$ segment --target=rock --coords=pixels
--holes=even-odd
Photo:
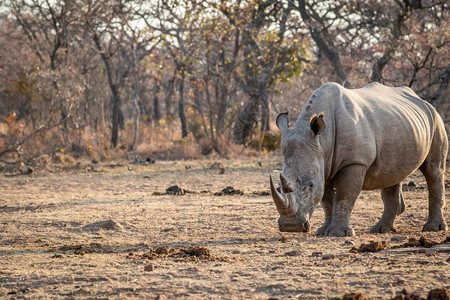
[[[155,271],[154,270],[154,266],[151,264],[144,266],[144,271],[149,272]]]
[[[398,235],[394,235],[396,236],[392,236],[390,241],[394,243],[398,243],[403,242],[406,238],[404,236]]]
[[[317,257],[322,256],[322,252],[318,251],[316,252],[314,252],[310,255],[313,257]]]
[[[34,171],[32,167],[28,165],[26,165],[22,162],[21,161],[19,168],[20,173],[23,174],[30,174],[34,172],[32,171]]]
[[[122,226],[117,222],[113,221],[115,220],[108,219],[110,220],[106,220],[93,223],[86,225],[82,227],[82,230],[85,230],[94,231],[102,229],[105,230],[118,230],[116,231],[122,230]]]
[[[337,257],[333,254],[326,254],[322,256],[322,260],[329,260],[334,259]]]
[[[450,300],[450,295],[449,291],[444,288],[438,288],[430,290],[427,299],[430,300]]]
[[[412,181],[411,180],[408,184],[408,187],[412,188],[416,187],[416,184]]]
[[[346,246],[353,246],[356,244],[354,242],[349,240],[345,240],[343,244],[341,245]]]
[[[285,252],[285,254],[283,255],[287,256],[291,256],[291,257],[295,256],[299,256],[301,255],[300,251],[296,250],[292,250],[292,251]]]
[[[165,300],[168,298],[164,295],[159,295],[155,297],[155,300]]]

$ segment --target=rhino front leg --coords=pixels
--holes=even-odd
[[[330,224],[332,219],[332,212],[333,200],[335,195],[334,188],[331,186],[326,186],[324,192],[324,194],[321,200],[321,206],[323,207],[324,211],[325,219],[323,225],[316,230],[315,234],[319,236],[321,236],[325,235],[326,230]]]
[[[401,190],[400,183],[391,187],[381,190],[381,196],[384,206],[384,210],[381,218],[375,225],[370,228],[369,233],[379,233],[396,232],[396,228],[394,223],[396,216],[404,211],[404,205],[403,198]]]
[[[350,214],[351,214],[355,202],[362,188],[366,171],[366,167],[359,165],[350,165],[341,170],[338,174],[335,181],[335,190],[336,188],[335,196],[333,200],[332,215],[332,219],[330,224],[326,230],[324,235],[331,236],[352,236],[355,234],[353,229],[349,225]]]

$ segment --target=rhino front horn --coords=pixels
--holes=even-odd
[[[281,187],[283,192],[284,193],[288,193],[293,192],[291,188],[290,188],[288,183],[286,179],[284,178],[282,174],[280,174]]]
[[[288,203],[286,203],[286,199],[283,194],[278,191],[275,187],[273,181],[271,174],[270,176],[270,185],[272,197],[276,205],[278,211],[282,214],[288,214],[290,211]]]

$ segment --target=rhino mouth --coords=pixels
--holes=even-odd
[[[282,232],[307,232],[311,229],[310,224],[308,220],[306,221],[298,221],[297,219],[293,220],[287,220],[281,217],[278,221],[279,226],[279,230]]]

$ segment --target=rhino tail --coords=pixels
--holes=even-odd
[[[405,204],[403,194],[401,190],[400,191],[400,206],[398,207],[397,214],[398,215],[402,214],[405,210]]]

